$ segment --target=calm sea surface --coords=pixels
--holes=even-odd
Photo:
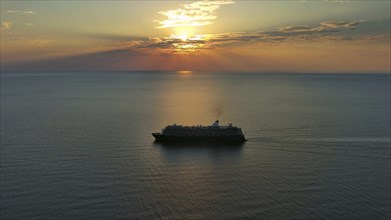
[[[126,219],[133,218],[214,219],[246,217],[268,219],[391,219],[390,75],[372,74],[285,74],[138,72],[114,72],[84,73],[58,73],[10,73],[1,75],[1,185],[0,219]],[[241,127],[249,140],[244,145],[233,147],[189,146],[174,146],[155,144],[151,133],[156,132],[168,124],[210,124],[218,117],[223,124],[231,122]]]

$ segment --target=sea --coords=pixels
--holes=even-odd
[[[391,199],[390,74],[366,73],[266,73],[167,71],[153,71],[107,72],[35,72],[1,73],[0,219],[236,219],[240,218],[259,219],[391,219]],[[248,141],[238,146],[188,145],[155,144],[151,132],[158,132],[166,126],[174,123],[184,125],[212,124],[217,118],[221,124],[231,123],[242,128]]]

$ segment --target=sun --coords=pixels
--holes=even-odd
[[[177,37],[183,41],[187,41],[187,40],[189,37],[187,33],[181,33],[181,34],[177,36]]]
[[[173,52],[177,54],[188,54],[193,53],[203,48],[205,48],[205,43],[207,40],[209,35],[205,34],[195,34],[196,30],[195,28],[191,27],[179,27],[175,29],[173,34],[166,38],[167,39],[171,41],[172,49]]]
[[[181,39],[183,41],[188,41],[191,36],[195,35],[196,29],[193,27],[178,27],[174,29],[174,35],[175,35],[177,39]]]

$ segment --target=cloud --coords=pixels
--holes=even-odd
[[[13,22],[9,21],[5,21],[1,23],[1,28],[0,29],[3,30],[11,29],[12,25],[13,27]]]
[[[359,23],[364,21],[353,21],[347,22],[330,21],[326,21],[321,23],[321,25],[325,28],[348,28],[352,29],[356,28]]]
[[[279,29],[282,32],[318,32],[331,31],[329,32],[337,31],[337,29],[344,29],[342,28],[355,29],[362,21],[325,21],[320,24],[321,25],[316,27],[312,27],[307,25],[300,25],[283,27]]]
[[[305,32],[318,31],[318,29],[313,27],[311,27],[307,25],[298,25],[296,26],[289,26],[283,27],[278,30],[281,32]]]
[[[5,12],[10,13],[14,13],[29,14],[37,14],[33,11],[29,11],[17,10],[8,10]]]
[[[344,40],[353,40],[353,38],[345,34],[343,30],[358,26],[359,21],[348,21],[334,22],[326,21],[315,27],[307,25],[288,26],[279,28],[277,31],[261,32],[263,31],[249,32],[236,32],[213,34],[202,34],[191,36],[185,39],[172,35],[168,37],[152,37],[145,39],[140,39],[114,43],[105,46],[105,49],[114,50],[128,50],[140,54],[188,54],[197,51],[230,47],[237,47],[243,45],[247,45],[253,47],[278,45],[289,42],[306,42],[314,40],[327,40],[331,41]]]
[[[326,2],[330,2],[343,3],[348,3],[352,1],[346,0],[302,0],[302,2],[322,2],[322,1]]]
[[[368,35],[363,38],[364,40],[371,41],[382,41],[386,40],[390,42],[391,42],[391,36],[389,35],[384,34],[381,34],[377,35]]]
[[[359,26],[360,22],[350,21],[346,21],[333,22],[325,21],[316,26],[302,25],[281,27],[273,31],[235,32],[212,34],[206,34],[190,36],[186,39],[182,39],[174,35],[166,37],[134,37],[130,36],[126,37],[122,36],[95,34],[89,36],[105,39],[108,44],[97,46],[96,52],[87,54],[73,55],[69,57],[57,58],[36,64],[26,65],[18,65],[11,68],[24,68],[31,67],[32,69],[52,67],[57,69],[68,68],[99,68],[104,69],[107,63],[114,65],[130,65],[129,62],[137,66],[141,60],[147,57],[159,57],[163,60],[173,55],[189,54],[207,56],[211,51],[219,53],[224,53],[229,52],[229,49],[246,48],[265,49],[263,48],[300,43],[306,43],[315,41],[322,42],[327,41],[331,42],[360,40],[375,41],[387,39],[388,35],[375,36],[371,35],[357,36],[353,37],[348,33],[351,26]],[[14,39],[26,41],[29,47],[34,47],[41,50],[52,48],[52,40],[44,39]]]
[[[27,25],[25,26],[27,26],[31,27],[35,25],[29,22],[25,24]]]
[[[32,47],[36,47],[41,48],[47,47],[50,43],[54,41],[55,40],[43,39],[31,39],[33,40],[28,40],[27,44]]]
[[[208,25],[212,24],[217,17],[215,11],[220,8],[220,6],[224,5],[233,4],[234,2],[230,0],[225,0],[207,1],[198,1],[191,3],[183,5],[183,8],[179,8],[177,9],[165,11],[161,11],[158,13],[167,17],[167,19],[162,21],[156,20],[159,24],[158,28],[165,28],[185,26],[201,26]]]
[[[197,51],[201,51],[209,49],[216,49],[230,47],[237,47],[242,45],[246,45],[251,47],[270,46],[282,44],[290,42],[306,42],[316,40],[326,40],[330,41],[345,40],[355,40],[351,37],[345,34],[344,29],[350,29],[359,25],[360,21],[325,21],[316,26],[303,25],[280,27],[277,31],[261,32],[263,31],[247,32],[236,32],[213,34],[202,34],[191,36],[185,39],[174,35],[167,37],[136,38],[128,40],[124,38],[118,38],[122,41],[108,44],[103,47],[106,50],[122,50],[131,51],[137,54],[188,54]]]
[[[148,39],[148,37],[142,36],[135,36],[123,35],[119,35],[107,33],[81,33],[83,34],[78,34],[77,36],[86,38],[91,39],[97,39],[101,40],[117,42],[128,41],[133,41],[144,40]]]
[[[9,70],[14,71],[25,71],[32,70],[36,71],[38,70],[42,71],[53,70],[83,70],[87,69],[92,70],[101,70],[115,68],[118,63],[126,66],[129,65],[138,65],[138,60],[134,61],[130,59],[136,55],[140,55],[125,49],[120,50],[115,50],[105,51],[90,53],[85,53],[77,55],[73,55],[62,57],[52,57],[44,59],[27,61],[5,65],[4,66],[5,71]]]

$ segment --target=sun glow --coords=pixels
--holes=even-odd
[[[185,33],[182,34],[177,37],[183,41],[187,41],[188,37],[189,36]]]
[[[191,36],[195,35],[195,33],[196,29],[193,27],[177,27],[172,31],[174,31],[174,35],[177,39],[181,39],[183,41],[187,41]]]
[[[188,75],[192,73],[192,71],[190,70],[181,70],[176,72],[179,74],[186,75]]]
[[[173,47],[173,51],[176,53],[181,54],[188,54],[197,51],[206,47],[207,40],[210,38],[210,35],[206,34],[188,35],[187,33],[183,33],[179,35],[174,35],[173,33],[170,37],[166,38],[169,41],[171,41]]]

